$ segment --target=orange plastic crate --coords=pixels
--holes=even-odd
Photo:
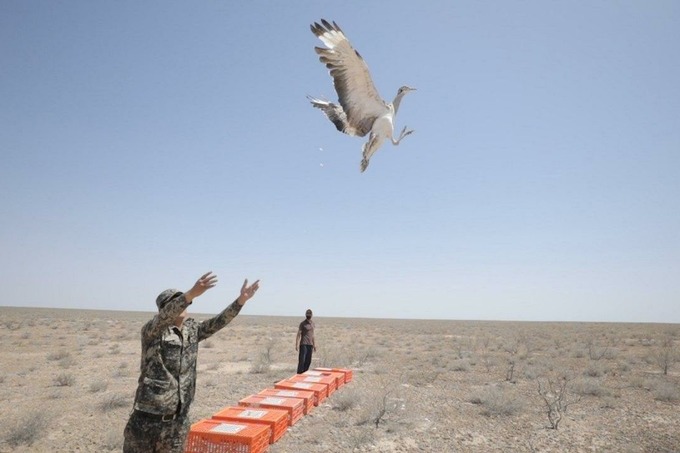
[[[315,368],[315,370],[323,371],[327,371],[338,372],[343,373],[345,376],[345,382],[346,384],[352,381],[353,377],[353,373],[351,369],[339,368]]]
[[[259,392],[258,395],[265,396],[276,397],[297,398],[303,400],[303,410],[304,416],[308,414],[313,410],[314,406],[314,392],[310,391],[300,390],[267,389],[266,389]]]
[[[323,401],[327,398],[327,388],[329,387],[323,384],[318,384],[306,382],[299,382],[288,380],[283,380],[276,383],[274,387],[277,389],[294,390],[301,390],[312,391],[314,394],[314,405],[317,406]]]
[[[327,385],[327,396],[330,397],[336,390],[336,378],[329,376],[313,376],[301,374],[297,374],[288,379],[290,380],[300,382],[319,384]]]
[[[241,406],[237,407],[227,407],[212,415],[212,419],[237,421],[245,423],[263,424],[271,428],[269,444],[272,444],[281,438],[285,433],[288,427],[289,412],[285,410],[281,410],[260,408],[245,408]]]
[[[316,369],[314,370],[309,370],[303,373],[303,375],[314,376],[328,376],[332,377],[336,379],[336,389],[340,389],[341,387],[345,385],[345,377],[344,373]]]
[[[295,424],[303,415],[304,411],[304,400],[296,398],[274,397],[256,395],[252,395],[239,401],[239,406],[247,406],[255,408],[264,408],[282,410],[288,411],[288,424],[291,426]]]
[[[186,442],[185,453],[259,453],[266,452],[269,447],[270,429],[267,425],[208,419],[204,419],[192,425]]]

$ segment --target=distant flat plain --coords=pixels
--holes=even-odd
[[[285,433],[270,449],[271,453],[301,452],[680,452],[680,324],[521,322],[438,320],[361,319],[316,317],[318,348],[312,366],[352,367],[355,379]],[[0,307],[2,350],[0,357],[0,452],[84,452],[121,451],[123,429],[132,406],[140,364],[140,328],[154,313],[34,308]],[[294,343],[299,318],[243,315],[200,346],[197,389],[191,412],[193,422],[209,416],[294,374],[297,359]]]

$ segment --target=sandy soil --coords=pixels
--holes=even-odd
[[[316,318],[319,347],[312,366],[353,367],[355,379],[290,429],[269,451],[273,453],[298,452],[680,452],[680,325],[655,324],[551,323],[345,319]],[[0,328],[3,350],[0,359],[0,452],[92,452],[121,450],[123,429],[131,408],[139,367],[139,330],[151,313],[34,309],[0,307]],[[294,339],[299,318],[241,316],[200,347],[197,392],[191,415],[196,422],[295,373]],[[561,418],[557,429],[551,429],[546,402],[559,400],[559,393],[538,393],[552,382],[554,389],[563,383]],[[663,363],[671,365],[664,375]]]

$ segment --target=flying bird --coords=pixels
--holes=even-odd
[[[326,48],[314,47],[320,61],[326,65],[334,82],[339,104],[308,96],[311,103],[314,107],[321,109],[338,130],[349,135],[363,137],[369,133],[369,140],[362,146],[363,156],[360,167],[361,172],[365,171],[373,154],[377,151],[385,140],[389,139],[393,145],[398,145],[404,137],[414,132],[405,126],[396,140],[393,138],[395,117],[403,97],[415,88],[402,86],[391,103],[386,103],[380,96],[373,82],[367,65],[362,57],[352,46],[340,27],[334,22],[330,23],[322,18],[321,24],[315,22],[311,27],[311,31],[322,41]]]

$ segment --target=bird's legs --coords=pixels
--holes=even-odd
[[[391,140],[394,146],[395,145],[399,145],[400,141],[408,135],[412,134],[415,130],[407,130],[406,126],[405,125],[401,132],[398,139],[396,141],[393,137]]]

